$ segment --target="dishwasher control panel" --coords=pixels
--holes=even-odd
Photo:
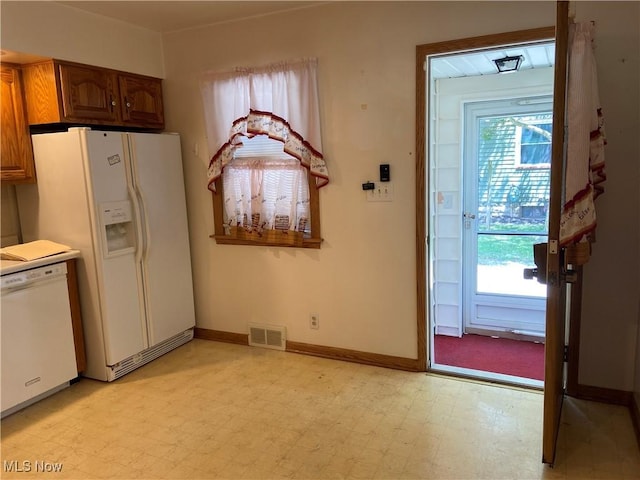
[[[64,275],[68,272],[65,263],[56,264],[32,269],[2,276],[1,279],[1,288],[4,289],[20,286],[39,281]]]

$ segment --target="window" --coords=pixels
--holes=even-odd
[[[203,77],[202,90],[210,151],[215,152],[209,164],[209,187],[213,193],[215,238],[218,244],[273,245],[319,248],[321,244],[318,189],[328,183],[328,173],[321,150],[315,59],[311,59],[219,74],[209,73]]]
[[[307,171],[296,158],[283,151],[282,144],[262,134],[243,141],[243,146],[234,151],[234,160],[228,164],[222,175],[224,210],[224,225],[225,235],[248,241],[275,243],[286,243],[299,246],[311,239],[311,216],[309,186]]]
[[[517,125],[515,134],[516,138],[515,159],[516,166],[523,168],[531,168],[540,167],[549,168],[551,161],[551,140],[552,124],[550,118],[549,120],[529,122]]]

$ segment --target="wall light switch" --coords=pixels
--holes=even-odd
[[[390,182],[376,184],[374,189],[370,190],[367,190],[367,201],[372,202],[389,202],[393,201],[393,184]]]

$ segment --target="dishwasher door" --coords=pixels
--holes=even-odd
[[[69,381],[77,376],[77,371],[65,263],[56,264],[7,275],[1,277],[2,286],[0,302],[1,380],[1,410],[4,417],[6,411],[31,399],[39,399],[67,385]]]

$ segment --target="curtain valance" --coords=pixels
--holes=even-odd
[[[213,189],[214,181],[220,177],[225,166],[232,160],[235,149],[241,146],[243,136],[250,137],[260,134],[264,134],[283,143],[284,151],[298,159],[316,179],[317,187],[328,184],[328,172],[322,153],[318,94],[316,73],[317,59],[305,59],[294,62],[285,62],[258,68],[238,68],[231,72],[217,73],[207,73],[203,76],[201,87],[207,130],[209,151],[214,152],[208,167],[208,187]]]

